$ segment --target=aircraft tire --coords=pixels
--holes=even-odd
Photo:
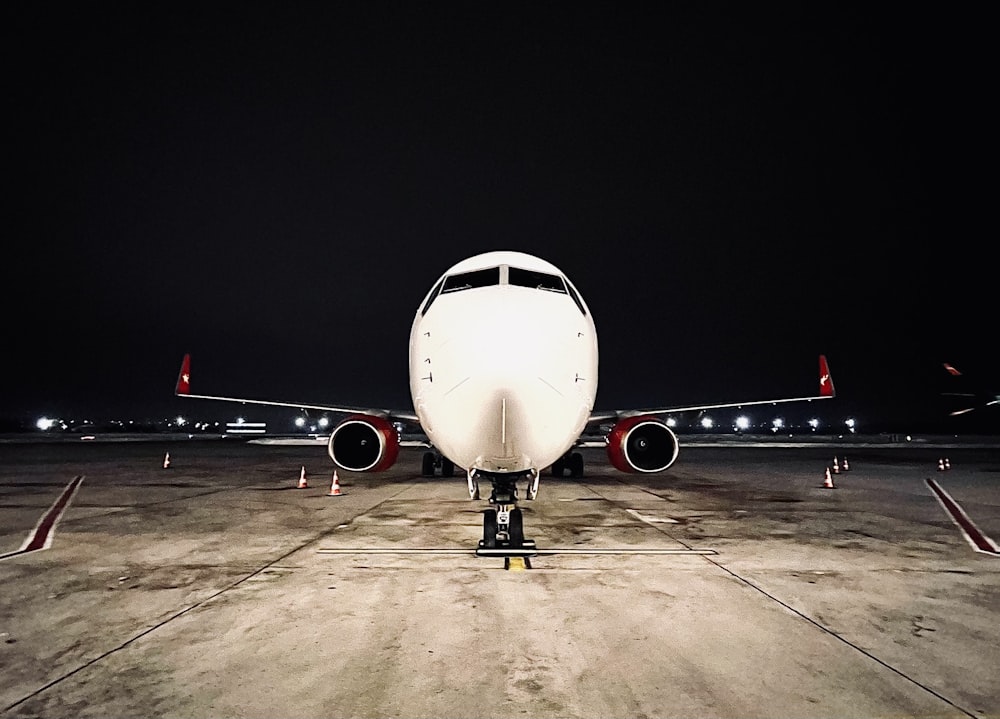
[[[497,519],[497,511],[493,509],[484,510],[483,524],[484,528],[483,533],[483,541],[484,547],[492,549],[496,547],[498,526]]]
[[[508,531],[510,544],[512,548],[522,548],[524,544],[523,517],[520,509],[516,508],[511,511]]]

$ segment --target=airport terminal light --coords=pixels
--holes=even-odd
[[[324,428],[324,429],[328,426],[329,422],[329,421],[328,417],[324,416],[318,420],[319,427]]]
[[[676,419],[672,417],[668,417],[666,421],[667,426],[673,429],[677,426],[677,421]]]
[[[700,423],[703,429],[709,429],[713,428],[714,424],[713,420],[709,417],[703,417]]]
[[[737,417],[735,421],[735,425],[736,429],[741,431],[749,428],[750,422],[749,417],[742,415]]]
[[[776,432],[780,430],[784,427],[784,420],[780,417],[776,417],[772,422],[772,432]]]
[[[182,416],[178,416],[175,418],[175,422],[177,426],[184,426],[187,422],[187,420]]]
[[[294,421],[295,426],[300,429],[304,427],[306,423],[306,418],[303,416],[297,416]]]
[[[52,428],[55,424],[55,420],[45,417],[40,417],[36,422],[36,427],[42,431],[46,431]]]
[[[848,418],[845,422],[845,424],[848,428],[851,433],[855,433],[856,423],[854,418]]]
[[[817,429],[820,423],[818,418],[813,418],[808,421],[808,423],[813,430]]]

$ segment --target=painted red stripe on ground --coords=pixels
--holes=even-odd
[[[968,516],[959,504],[952,499],[944,489],[940,487],[936,481],[928,478],[924,480],[953,520],[963,532],[970,544],[978,551],[1000,557],[1000,550],[994,541],[981,532]]]
[[[52,542],[56,525],[69,505],[73,497],[85,477],[81,475],[73,479],[67,486],[56,501],[47,511],[39,521],[19,550],[1,555],[0,559],[4,559],[18,555],[49,548]]]

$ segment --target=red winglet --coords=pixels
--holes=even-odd
[[[175,395],[186,395],[190,394],[190,355],[185,353],[175,389]]]
[[[833,381],[829,369],[828,363],[825,355],[819,355],[819,371],[820,395],[824,397],[835,397],[835,391]]]

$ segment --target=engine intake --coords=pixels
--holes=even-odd
[[[337,466],[348,471],[364,472],[385,470],[392,466],[398,457],[399,447],[398,435],[395,427],[382,417],[355,415],[344,420],[333,430],[328,443],[328,454]]]
[[[612,465],[619,470],[625,472],[641,472],[650,473],[664,471],[672,465],[678,456],[679,448],[677,438],[665,423],[653,416],[637,416],[620,419],[612,429],[608,438],[607,452]]]

